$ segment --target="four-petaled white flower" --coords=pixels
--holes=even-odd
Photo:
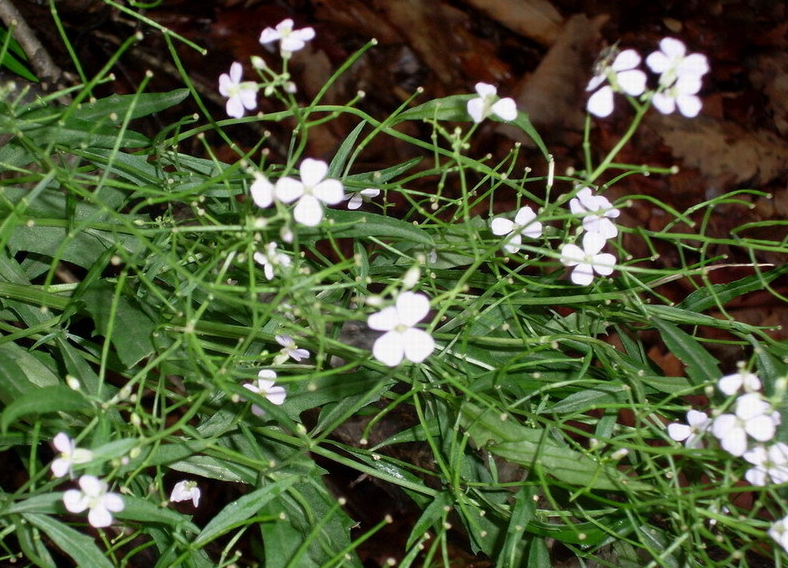
[[[372,352],[376,359],[388,366],[393,367],[402,362],[403,358],[415,363],[419,363],[425,360],[434,350],[434,340],[426,331],[413,327],[427,315],[429,311],[429,299],[423,294],[406,291],[399,294],[394,305],[369,316],[367,324],[371,329],[386,332],[375,341]]]
[[[321,203],[334,205],[342,201],[344,197],[343,187],[340,181],[333,179],[324,179],[328,171],[328,165],[323,161],[307,158],[300,165],[301,181],[288,177],[279,178],[275,187],[275,195],[281,202],[288,203],[298,200],[293,213],[296,221],[307,226],[317,226],[323,218],[323,209]]]
[[[765,486],[769,480],[777,484],[785,483],[788,479],[788,445],[778,442],[769,446],[768,448],[761,445],[756,446],[743,454],[743,458],[755,466],[749,469],[745,474],[745,478],[752,484],[758,486]]]
[[[706,413],[694,410],[690,410],[687,414],[687,424],[675,423],[668,424],[667,430],[670,438],[678,442],[684,441],[685,448],[699,448],[704,447],[701,438],[702,434],[708,430],[711,424],[711,420]]]
[[[265,276],[268,280],[272,280],[274,276],[274,270],[277,266],[286,268],[291,265],[291,261],[290,257],[283,253],[276,252],[277,247],[277,243],[271,242],[266,245],[264,253],[260,252],[255,252],[253,258],[257,263],[262,265]]]
[[[497,87],[486,83],[480,82],[475,85],[475,89],[479,97],[469,100],[467,104],[467,111],[475,123],[480,123],[486,118],[493,114],[505,121],[511,121],[517,118],[518,112],[514,100],[510,98],[497,98]]]
[[[782,546],[785,551],[788,552],[788,516],[775,522],[768,531],[769,536]]]
[[[646,63],[653,72],[660,73],[659,84],[664,87],[672,85],[679,77],[693,77],[700,78],[709,71],[708,61],[704,55],[697,53],[686,55],[686,45],[678,39],[667,37],[660,41],[660,50],[651,53],[646,59]]]
[[[600,195],[594,195],[590,187],[583,187],[570,202],[570,208],[571,212],[577,215],[584,215],[582,222],[585,230],[592,233],[596,233],[600,235],[605,239],[609,239],[614,237],[618,234],[618,230],[615,224],[611,219],[617,218],[620,213],[618,209],[614,208],[608,199]]]
[[[729,396],[735,394],[743,387],[745,392],[755,392],[760,390],[761,386],[761,381],[755,374],[741,370],[741,372],[723,376],[718,382],[718,387],[720,391]]]
[[[271,370],[261,370],[258,374],[258,379],[252,383],[247,383],[242,386],[252,392],[259,394],[263,396],[274,405],[282,405],[286,398],[286,392],[283,387],[274,385],[278,374]],[[257,416],[263,416],[264,410],[257,405],[252,405],[252,413]]]
[[[748,444],[747,442],[748,436],[759,442],[768,442],[774,438],[777,426],[780,422],[780,416],[759,393],[749,393],[739,397],[736,402],[734,414],[723,414],[716,417],[713,422],[711,431],[719,440],[722,447],[733,456],[740,457],[747,451]]]
[[[240,63],[234,62],[231,66],[229,74],[224,73],[220,75],[219,82],[219,91],[222,96],[229,97],[225,107],[228,115],[234,118],[241,118],[244,114],[245,110],[254,110],[257,106],[256,96],[258,88],[256,83],[252,82],[241,82],[243,69]]]
[[[542,232],[542,226],[541,222],[535,220],[537,215],[530,207],[526,206],[519,209],[515,217],[514,221],[501,217],[494,217],[491,222],[491,229],[493,233],[498,236],[506,236],[511,234],[512,236],[504,240],[503,247],[508,253],[515,253],[519,251],[522,240],[522,235],[532,238],[537,238],[541,236]]]
[[[639,96],[645,91],[646,77],[644,72],[636,68],[640,63],[641,57],[635,50],[627,49],[619,53],[610,65],[603,64],[587,85],[586,91],[592,91],[598,88],[606,80],[609,84],[602,87],[589,97],[587,108],[590,113],[603,118],[609,116],[614,108],[614,92],[623,92],[631,96]]]
[[[267,208],[274,202],[274,185],[261,173],[257,172],[253,172],[254,180],[250,188],[250,193],[254,203],[261,208]]]
[[[302,348],[298,348],[293,338],[289,335],[283,334],[285,335],[275,335],[275,339],[282,347],[282,353],[296,361],[299,362],[303,359],[308,358],[310,354],[308,350]]]
[[[288,58],[294,52],[302,49],[307,41],[309,41],[315,37],[315,32],[313,28],[307,27],[296,30],[292,29],[294,24],[293,20],[288,18],[276,25],[275,28],[266,27],[260,35],[259,42],[264,45],[278,40],[280,43],[280,53],[283,58]]]
[[[107,483],[91,475],[82,475],[79,480],[80,489],[69,489],[63,493],[63,502],[67,510],[73,513],[79,513],[88,509],[88,521],[93,527],[100,528],[109,526],[112,522],[112,513],[122,511],[124,507],[123,499],[118,494],[107,492]]]
[[[201,495],[201,491],[195,481],[185,480],[180,480],[173,488],[170,497],[170,501],[177,502],[192,500],[194,507],[198,507],[199,502]]]
[[[382,192],[376,188],[366,188],[351,194],[347,197],[348,201],[347,209],[354,210],[359,209],[364,202],[367,202],[376,197]]]
[[[570,276],[572,283],[579,285],[588,285],[593,281],[594,273],[606,276],[612,274],[617,260],[614,255],[600,252],[605,245],[606,241],[599,233],[586,232],[583,237],[582,244],[582,249],[573,243],[562,245],[560,262],[569,267],[575,267]]]
[[[53,438],[53,444],[60,453],[51,464],[51,470],[55,477],[62,477],[68,474],[71,476],[73,472],[73,465],[88,463],[93,459],[93,453],[89,450],[76,447],[76,442],[69,438],[67,434],[60,432]]]

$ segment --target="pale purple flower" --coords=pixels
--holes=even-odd
[[[188,480],[180,480],[173,488],[170,497],[170,502],[178,502],[191,500],[195,508],[198,506],[201,495],[201,491],[196,482]]]
[[[257,106],[256,94],[258,88],[256,83],[252,82],[241,82],[243,70],[240,63],[234,62],[231,66],[229,74],[221,74],[219,80],[219,91],[222,96],[229,97],[225,107],[228,115],[234,118],[239,118],[243,117],[245,110],[254,110]]]
[[[729,396],[737,393],[743,386],[744,392],[755,392],[761,390],[761,381],[755,374],[742,370],[741,372],[723,376],[718,382],[718,387],[720,391]]]
[[[124,508],[123,500],[118,494],[107,492],[107,483],[91,475],[82,475],[79,480],[80,489],[69,489],[63,493],[63,502],[67,510],[73,513],[80,513],[88,509],[88,521],[93,527],[100,528],[109,526],[112,522],[112,512],[121,512]]]
[[[282,347],[282,353],[285,354],[297,362],[299,362],[303,359],[308,358],[310,354],[308,350],[302,348],[298,348],[293,338],[289,335],[283,334],[285,335],[275,335],[275,339]]]
[[[667,37],[660,40],[660,50],[651,53],[646,59],[646,63],[653,72],[660,74],[659,85],[665,87],[672,85],[679,77],[694,77],[699,79],[709,71],[708,61],[704,55],[697,53],[686,55],[686,45],[678,39]]]
[[[713,422],[711,431],[718,439],[723,449],[737,457],[741,457],[748,450],[748,436],[759,442],[768,442],[774,438],[776,431],[776,427],[780,422],[780,416],[759,393],[749,393],[741,396],[736,400],[734,414],[723,414],[716,417]]]
[[[778,442],[767,447],[760,445],[754,447],[743,454],[744,459],[755,466],[749,469],[745,474],[745,478],[752,484],[758,486],[764,486],[770,481],[776,484],[784,483],[788,481],[788,445],[782,442]]]
[[[584,215],[582,222],[583,226],[586,231],[599,234],[605,239],[609,239],[615,237],[618,233],[617,227],[611,219],[617,218],[620,213],[618,209],[614,208],[608,199],[600,195],[594,195],[590,187],[583,187],[570,202],[570,209],[573,214],[580,215]]]
[[[283,58],[288,58],[292,53],[301,49],[305,46],[306,42],[312,40],[315,36],[314,28],[308,27],[296,30],[292,28],[294,24],[293,20],[288,18],[276,25],[275,28],[266,27],[260,35],[259,42],[264,45],[278,40],[280,43],[280,52]]]
[[[348,209],[353,210],[359,209],[364,202],[367,202],[376,197],[382,192],[376,188],[366,188],[347,196],[348,200]]]
[[[296,221],[307,226],[317,226],[323,218],[323,210],[321,202],[331,205],[335,205],[344,199],[343,187],[340,181],[333,179],[325,179],[328,171],[328,165],[323,161],[307,158],[300,165],[301,181],[288,177],[279,178],[275,187],[275,194],[278,199],[285,203],[297,202],[293,214]]]
[[[606,276],[612,274],[617,260],[614,255],[600,252],[605,245],[606,241],[599,233],[585,232],[582,241],[582,249],[574,244],[565,244],[561,249],[560,262],[569,267],[575,267],[570,276],[571,281],[575,284],[584,286],[589,284],[593,281],[594,273]]]
[[[687,414],[687,424],[677,423],[672,423],[668,425],[667,430],[670,438],[678,442],[684,441],[685,448],[699,448],[704,447],[700,437],[710,428],[711,421],[706,413],[694,410],[690,410]]]
[[[493,114],[505,121],[511,121],[517,118],[518,112],[514,100],[510,98],[498,98],[496,87],[486,83],[480,82],[475,85],[475,89],[479,97],[469,100],[467,104],[467,111],[475,123],[480,123],[486,118]]]
[[[258,379],[252,383],[247,383],[242,386],[250,391],[265,397],[269,401],[273,404],[278,406],[283,404],[286,398],[286,391],[283,387],[274,385],[278,374],[271,370],[261,370],[258,374]],[[257,416],[262,416],[265,412],[257,405],[252,405],[252,413]]]
[[[273,280],[275,273],[275,269],[281,267],[288,268],[291,264],[291,259],[286,254],[277,252],[277,243],[271,242],[266,245],[264,253],[260,252],[255,252],[253,256],[254,261],[263,266],[263,270],[265,275],[268,280]]]
[[[388,366],[393,367],[401,363],[404,358],[417,364],[423,361],[433,352],[435,345],[433,339],[426,331],[413,327],[420,321],[427,316],[429,309],[429,299],[423,294],[406,291],[399,294],[394,306],[389,306],[378,312],[369,316],[367,324],[371,329],[386,332],[375,341],[372,352],[376,359]]]
[[[535,220],[537,215],[530,207],[526,206],[519,209],[515,217],[514,221],[501,217],[494,217],[491,222],[491,231],[497,236],[506,236],[502,247],[509,253],[515,253],[519,251],[522,240],[522,235],[532,238],[537,238],[541,236],[542,232],[542,226],[541,222]]]
[[[593,91],[606,81],[610,84],[601,87],[592,94],[587,103],[587,109],[590,113],[603,118],[609,116],[614,108],[614,92],[623,92],[631,96],[639,96],[645,91],[646,79],[645,73],[637,68],[642,58],[635,50],[627,49],[619,53],[610,65],[603,64],[587,85],[586,91]]]
[[[53,461],[50,467],[52,472],[55,477],[62,477],[69,473],[70,477],[73,473],[73,465],[84,464],[93,460],[93,453],[89,450],[76,447],[76,442],[69,438],[67,434],[60,432],[53,438],[53,444],[60,453]]]

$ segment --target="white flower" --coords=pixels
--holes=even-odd
[[[681,114],[688,118],[692,118],[698,115],[702,107],[701,99],[696,95],[701,86],[701,81],[699,77],[691,76],[680,76],[671,86],[667,87],[664,91],[655,93],[652,100],[654,107],[663,114],[672,114],[677,107]]]
[[[279,40],[280,42],[280,52],[283,58],[288,58],[292,52],[298,51],[304,47],[306,42],[309,41],[315,37],[315,32],[313,28],[308,27],[297,30],[292,29],[294,24],[293,20],[288,18],[276,25],[275,29],[267,26],[260,35],[259,42],[264,45]]]
[[[475,89],[479,97],[469,100],[467,104],[467,111],[475,123],[479,123],[492,114],[494,114],[505,121],[511,121],[517,118],[518,112],[514,100],[510,98],[497,99],[497,87],[486,83],[480,82],[475,85]]]
[[[275,196],[286,204],[298,200],[294,210],[294,217],[297,222],[307,226],[315,226],[319,224],[323,217],[321,202],[331,205],[337,204],[343,200],[344,196],[343,186],[338,180],[330,179],[324,179],[328,171],[328,167],[325,162],[308,158],[302,162],[300,167],[301,181],[288,177],[279,178],[275,187]]]
[[[583,187],[570,202],[570,208],[571,212],[577,215],[585,215],[582,222],[583,226],[586,231],[599,234],[605,239],[609,239],[615,237],[618,233],[618,229],[611,219],[617,218],[620,213],[618,209],[614,208],[608,199],[600,195],[594,195],[590,187]]]
[[[255,261],[263,266],[264,274],[268,280],[272,280],[274,276],[274,267],[288,267],[291,265],[291,261],[290,257],[283,253],[276,253],[277,243],[273,242],[266,244],[265,253],[257,252],[254,253],[253,258]]]
[[[756,446],[743,454],[743,458],[755,466],[746,472],[745,477],[751,484],[758,486],[765,486],[769,480],[777,484],[785,483],[788,479],[788,445],[781,442],[777,442],[767,448],[761,445]]]
[[[371,329],[386,332],[376,340],[373,346],[373,354],[376,359],[388,366],[393,367],[399,364],[404,358],[415,363],[423,362],[434,350],[434,340],[426,331],[413,327],[427,315],[429,311],[429,299],[423,294],[406,291],[399,294],[394,305],[369,316],[367,324]]]
[[[652,53],[646,58],[646,63],[653,72],[660,73],[659,85],[665,87],[672,85],[679,77],[695,77],[699,79],[709,71],[707,58],[703,55],[698,53],[686,55],[686,45],[678,39],[668,37],[660,40],[660,50]]]
[[[273,203],[274,197],[274,185],[262,174],[258,172],[253,172],[254,180],[250,188],[250,193],[253,200],[256,205],[261,208],[267,208]]]
[[[618,54],[611,65],[602,65],[587,86],[586,91],[592,91],[598,88],[604,81],[611,83],[599,89],[588,99],[587,108],[589,112],[599,117],[608,117],[612,112],[614,107],[613,96],[614,92],[623,92],[631,96],[639,96],[645,91],[646,79],[645,73],[636,68],[640,63],[641,57],[635,50],[627,49]]]
[[[363,202],[367,202],[376,197],[382,192],[376,188],[367,188],[360,191],[353,193],[348,196],[348,209],[353,210],[359,209]]]
[[[715,418],[712,427],[712,432],[719,440],[722,447],[731,454],[738,457],[742,456],[747,450],[747,437],[749,436],[759,442],[769,442],[775,435],[776,427],[780,422],[779,414],[771,408],[770,404],[757,393],[749,393],[739,397],[736,402],[734,414],[723,414]]]
[[[503,248],[510,253],[516,253],[520,249],[520,245],[522,241],[522,235],[532,238],[538,238],[542,233],[542,226],[541,222],[535,221],[537,215],[531,208],[526,206],[518,210],[513,223],[511,220],[501,217],[492,218],[491,227],[493,234],[500,236],[513,235],[504,241]]]
[[[271,370],[261,370],[258,374],[258,378],[255,382],[244,384],[243,387],[252,392],[262,395],[273,404],[278,405],[282,405],[286,398],[286,392],[284,388],[280,386],[275,386],[275,381],[277,374]],[[252,413],[257,416],[263,415],[265,411],[257,405],[252,405]]]
[[[201,491],[195,481],[183,480],[175,484],[170,495],[170,501],[177,502],[192,500],[194,507],[198,507],[199,502],[201,495]]]
[[[788,515],[772,525],[768,531],[769,536],[782,546],[785,551],[788,552]]]
[[[575,285],[589,285],[593,280],[594,272],[606,276],[613,272],[616,262],[615,256],[608,253],[600,253],[606,241],[599,233],[586,232],[583,237],[582,243],[583,249],[574,244],[565,244],[561,249],[561,263],[569,267],[575,266],[570,278]]]
[[[80,490],[70,489],[63,494],[63,501],[67,510],[73,513],[79,513],[89,508],[88,521],[94,528],[108,527],[112,522],[112,512],[121,512],[124,508],[123,500],[118,494],[107,492],[107,484],[93,475],[82,475],[79,480]]]
[[[93,455],[91,451],[86,449],[77,448],[75,441],[69,438],[67,434],[60,432],[53,438],[53,444],[60,453],[52,463],[50,467],[52,472],[55,477],[62,477],[67,474],[72,475],[73,465],[88,463],[93,459]]]
[[[308,350],[302,348],[298,348],[292,337],[286,334],[284,335],[275,335],[275,339],[283,348],[282,353],[296,361],[299,362],[303,359],[308,358],[310,354]]]
[[[667,430],[670,437],[674,440],[678,442],[684,441],[685,448],[699,448],[704,447],[701,438],[702,434],[710,428],[711,421],[706,413],[694,410],[690,410],[687,414],[687,424],[675,423],[668,425]]]
[[[755,374],[744,371],[724,376],[718,382],[718,387],[720,391],[727,395],[732,395],[736,393],[743,387],[745,392],[752,392],[759,391],[761,387],[761,381]]]
[[[241,82],[242,74],[242,67],[240,63],[234,62],[231,66],[229,74],[221,74],[219,80],[219,91],[222,96],[229,97],[225,107],[228,115],[234,118],[241,118],[244,114],[245,110],[254,110],[257,106],[256,95],[258,86],[253,82]]]

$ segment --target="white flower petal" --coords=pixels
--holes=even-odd
[[[692,95],[684,95],[686,96],[681,96],[676,99],[676,104],[681,114],[688,118],[693,118],[697,116],[702,108],[702,103],[699,97]]]
[[[614,108],[613,93],[612,89],[609,85],[601,88],[590,96],[587,103],[587,111],[598,117],[603,118],[608,116],[612,113]]]
[[[607,253],[602,253],[600,254],[594,255],[592,264],[594,271],[598,274],[605,276],[612,274],[616,263],[616,259],[614,255]]]
[[[492,97],[497,95],[497,88],[493,85],[482,82],[480,82],[475,85],[475,89],[478,95],[483,98]]]
[[[578,263],[574,270],[571,272],[570,278],[573,283],[577,285],[583,286],[591,284],[593,280],[594,271],[591,265],[586,263]]]
[[[90,509],[88,516],[88,520],[91,525],[96,528],[102,528],[110,526],[112,523],[113,518],[109,510],[102,505],[98,505]]]
[[[356,210],[360,208],[363,202],[363,199],[360,193],[355,193],[351,195],[347,205],[349,210]]]
[[[318,199],[311,195],[303,195],[298,202],[294,209],[293,214],[295,220],[303,225],[311,227],[318,225],[323,217],[323,209]]]
[[[642,57],[633,49],[627,49],[620,52],[616,57],[611,66],[613,70],[618,72],[633,69],[639,65]]]
[[[622,91],[632,96],[638,96],[645,92],[647,78],[644,72],[637,70],[620,72],[617,76],[617,82]]]
[[[56,449],[62,453],[66,454],[70,454],[73,450],[75,446],[74,442],[70,439],[68,435],[63,432],[59,432],[53,439],[53,444]]]
[[[106,493],[102,498],[102,505],[108,510],[112,512],[118,512],[122,511],[125,507],[124,503],[122,499],[118,494],[114,493]]]
[[[397,308],[393,306],[389,306],[378,312],[369,316],[367,324],[371,329],[379,331],[388,331],[393,330],[396,326],[400,324]]]
[[[502,98],[494,103],[492,107],[492,112],[503,120],[508,121],[512,121],[516,119],[518,115],[516,104],[514,100],[510,98]]]
[[[88,499],[82,492],[76,489],[69,489],[63,493],[63,503],[67,510],[73,513],[79,513],[88,508]]]
[[[423,294],[406,291],[399,294],[396,301],[396,308],[398,315],[399,322],[404,325],[410,327],[417,323],[427,316],[430,307],[428,298]]]
[[[306,158],[301,162],[300,169],[301,179],[304,185],[313,187],[324,179],[328,171],[328,166],[326,162],[310,158]]]
[[[653,96],[652,101],[653,105],[657,110],[663,114],[670,114],[674,112],[675,108],[675,99],[663,92],[664,93],[657,93]]]
[[[670,423],[667,428],[668,434],[672,440],[680,442],[686,440],[692,433],[692,429],[688,425],[679,423]]]
[[[764,442],[771,441],[774,437],[776,433],[776,428],[774,423],[769,416],[758,416],[749,420],[745,423],[744,430],[751,437],[760,442]]]
[[[767,479],[766,471],[759,467],[749,469],[745,474],[745,478],[753,485],[758,486],[765,486]]]
[[[497,236],[505,235],[513,231],[514,224],[511,220],[501,217],[494,217],[491,222],[491,229],[493,233]]]
[[[402,339],[402,335],[394,331],[389,331],[375,341],[372,352],[374,357],[379,361],[390,367],[396,366],[402,361],[404,354],[404,348]]]
[[[327,179],[316,185],[313,189],[313,195],[324,203],[331,205],[335,205],[341,202],[344,198],[344,189],[342,184],[340,181],[333,179]]]
[[[250,193],[254,203],[261,208],[268,208],[273,202],[275,189],[273,184],[262,174],[255,172],[254,177],[254,181],[250,188]]]
[[[405,358],[415,363],[419,363],[425,360],[433,351],[435,346],[433,338],[426,332],[420,329],[412,328],[402,334],[402,341]]]
[[[467,106],[467,111],[470,116],[475,123],[479,123],[483,121],[485,117],[484,114],[484,100],[480,98],[475,98],[468,101]]]
[[[304,193],[304,184],[294,178],[286,177],[278,179],[275,185],[275,192],[276,198],[285,203],[290,203],[300,198]]]

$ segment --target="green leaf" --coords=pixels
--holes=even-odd
[[[78,566],[96,568],[110,568],[114,566],[97,547],[93,539],[62,523],[46,515],[31,513],[27,513],[22,516],[29,522],[44,532],[60,549],[74,560]]]
[[[686,366],[687,374],[696,387],[707,383],[715,383],[721,376],[718,366],[718,362],[696,339],[673,324],[652,316],[651,321],[658,331],[668,350],[681,360]]]
[[[94,319],[98,333],[111,341],[121,362],[129,369],[142,359],[153,354],[154,348],[151,337],[156,325],[154,321],[143,311],[140,305],[135,299],[126,297],[109,284],[103,281],[95,284],[85,291],[83,298],[87,310]],[[117,307],[112,321],[112,305],[117,299]],[[111,337],[108,336],[112,327]]]
[[[549,409],[552,412],[557,414],[582,412],[594,408],[600,408],[605,406],[603,405],[620,403],[623,398],[620,394],[627,390],[622,384],[612,384],[608,386],[596,386],[593,388],[586,388],[563,398]]]
[[[405,546],[409,548],[425,534],[429,530],[435,526],[445,515],[444,508],[449,507],[453,504],[454,498],[451,492],[440,492],[424,510],[419,518],[413,526]]]
[[[59,379],[55,372],[26,350],[13,343],[0,344],[0,400],[7,405],[27,393],[42,388],[59,384]]]
[[[26,415],[35,414],[44,414],[56,412],[72,412],[81,410],[89,407],[90,403],[81,393],[63,385],[55,385],[29,391],[9,403],[3,411],[0,417],[0,429],[4,434],[11,423]]]
[[[114,95],[85,104],[81,104],[71,115],[76,119],[82,121],[92,122],[105,119],[113,112],[120,117],[125,117],[130,111],[131,119],[143,117],[173,107],[181,102],[188,96],[189,92],[187,88],[182,88],[163,93],[149,93],[122,95]]]
[[[726,284],[715,284],[710,287],[701,288],[688,295],[677,307],[693,312],[702,312],[710,308],[725,305],[734,299],[750,292],[763,290],[767,284],[788,271],[788,262],[766,273],[751,275]]]
[[[614,466],[601,463],[554,441],[549,438],[544,429],[526,427],[507,414],[502,418],[500,413],[482,409],[471,403],[464,403],[461,409],[461,423],[477,446],[483,446],[491,453],[527,468],[538,466],[554,477],[571,485],[604,490],[653,490],[650,485],[628,477]]]
[[[411,223],[397,219],[363,211],[347,211],[336,209],[326,210],[326,216],[329,226],[332,236],[337,238],[364,237],[394,238],[410,242],[414,242],[431,247],[435,246],[434,242],[429,233]],[[320,235],[324,229],[313,229],[305,228],[298,234],[311,235]]]
[[[283,493],[298,480],[298,476],[290,476],[269,484],[228,504],[207,524],[193,542],[194,546],[203,546],[219,536],[231,530],[258,512],[265,504]]]
[[[361,132],[368,123],[363,121],[356,126],[344,140],[335,154],[329,166],[327,176],[334,178],[340,177],[349,157],[356,147],[356,142]]]
[[[119,518],[134,521],[139,521],[144,524],[153,523],[158,523],[174,527],[180,527],[192,533],[198,533],[200,529],[190,521],[188,517],[174,510],[159,506],[146,499],[129,495],[123,495],[124,509],[114,515]]]

